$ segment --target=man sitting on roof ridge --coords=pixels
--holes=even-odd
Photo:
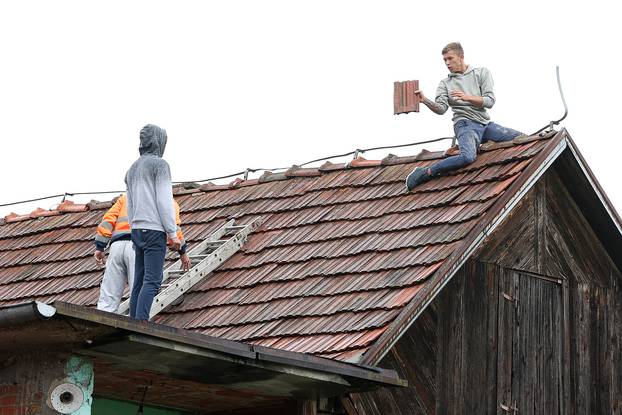
[[[447,78],[441,80],[437,88],[435,103],[425,97],[422,90],[415,91],[421,102],[436,114],[443,115],[450,106],[453,112],[454,131],[458,141],[460,153],[441,160],[427,167],[418,167],[413,170],[406,179],[406,186],[408,191],[421,184],[444,172],[461,168],[475,161],[478,148],[480,144],[490,141],[497,142],[509,141],[521,135],[521,132],[501,126],[491,121],[485,108],[492,108],[495,102],[492,77],[489,70],[483,67],[473,67],[465,63],[464,56],[464,51],[460,43],[454,42],[445,46],[442,51],[443,60],[450,72]]]

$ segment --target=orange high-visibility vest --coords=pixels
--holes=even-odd
[[[131,230],[127,214],[127,198],[124,193],[117,200],[109,210],[105,213],[101,222],[97,228],[95,242],[98,249],[102,250],[107,246],[109,242],[121,239],[130,239]],[[183,246],[185,243],[183,234],[181,230],[180,209],[178,203],[174,200],[177,228],[177,236]]]

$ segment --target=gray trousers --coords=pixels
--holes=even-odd
[[[131,293],[134,280],[135,252],[132,245],[132,241],[128,240],[120,240],[112,243],[106,262],[106,266],[104,276],[100,288],[100,293],[97,305],[97,309],[110,312],[116,312],[120,304],[126,283],[129,285],[129,292]]]

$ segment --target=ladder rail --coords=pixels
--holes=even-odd
[[[225,235],[230,228],[234,226],[235,221],[234,219],[230,219],[214,232],[210,234],[208,238],[197,245],[187,252],[189,256],[198,255],[204,251],[210,243],[214,243],[220,240],[221,237]],[[169,272],[174,271],[172,272],[178,273],[182,268],[182,263],[180,258],[166,268],[163,273],[162,284],[163,284],[170,278]],[[127,315],[129,314],[129,308],[130,298],[128,298],[119,305],[117,312],[118,314]]]
[[[167,287],[155,296],[150,312],[150,319],[152,318],[187,292],[196,284],[202,280],[214,270],[239,250],[245,242],[251,232],[259,226],[259,220],[257,219],[242,227],[236,227],[239,231],[214,251]]]

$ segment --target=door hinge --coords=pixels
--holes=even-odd
[[[503,297],[508,301],[517,302],[517,299],[504,292],[502,292]]]
[[[505,404],[500,404],[500,408],[506,412],[517,413],[519,412],[517,407],[515,403],[513,406],[503,405]]]

